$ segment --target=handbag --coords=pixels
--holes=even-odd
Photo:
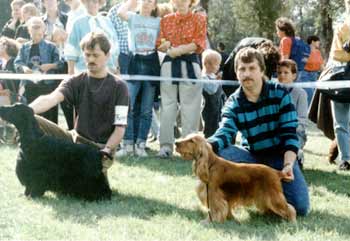
[[[320,76],[318,81],[335,81],[346,80],[350,80],[350,64],[348,63],[347,65],[341,66],[333,66],[326,69],[322,72]],[[327,96],[332,100],[337,102],[346,103],[350,103],[350,88],[337,88],[333,89],[329,88],[331,89],[320,89],[321,93]]]

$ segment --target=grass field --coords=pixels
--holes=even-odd
[[[205,216],[200,210],[194,190],[195,180],[191,173],[191,163],[175,158],[171,160],[160,159],[153,157],[142,159],[131,157],[116,161],[108,173],[113,192],[112,200],[98,203],[89,203],[48,192],[41,198],[32,200],[26,198],[23,194],[24,189],[19,182],[15,174],[15,160],[18,149],[14,146],[0,146],[0,240],[144,240],[318,240],[350,240],[350,172],[341,172],[336,170],[336,166],[329,165],[326,160],[326,155],[330,141],[312,126],[308,129],[308,140],[305,150],[306,163],[304,173],[308,182],[311,198],[311,212],[306,218],[298,218],[296,225],[271,217],[262,216],[255,212],[254,208],[238,210],[238,217],[243,224],[239,225],[232,221],[221,224],[201,225],[200,222]],[[156,146],[151,146],[155,155]]]

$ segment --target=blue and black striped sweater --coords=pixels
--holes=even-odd
[[[236,136],[238,131],[242,134],[242,146],[254,154],[277,154],[277,152],[281,154],[289,150],[297,153],[299,148],[299,144],[296,132],[297,124],[298,126],[297,115],[291,97],[286,89],[277,83],[273,82],[264,82],[260,96],[256,103],[248,101],[241,87],[237,89],[235,93],[230,96],[222,110],[222,120],[219,129],[208,140],[216,153],[220,150],[226,148]]]

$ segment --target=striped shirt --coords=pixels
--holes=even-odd
[[[241,87],[229,97],[222,111],[222,120],[219,129],[207,140],[212,146],[214,151],[216,152],[229,146],[239,130],[242,135],[242,146],[254,154],[269,154],[278,152],[282,153],[289,151],[298,152],[299,146],[296,130],[298,124],[296,111],[288,91],[277,83],[269,82],[264,82],[261,94],[256,104],[248,101]]]

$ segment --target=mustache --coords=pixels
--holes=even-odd
[[[249,80],[253,80],[250,78],[245,78],[242,80],[243,82]]]
[[[88,66],[96,66],[96,64],[94,63],[88,63]]]

